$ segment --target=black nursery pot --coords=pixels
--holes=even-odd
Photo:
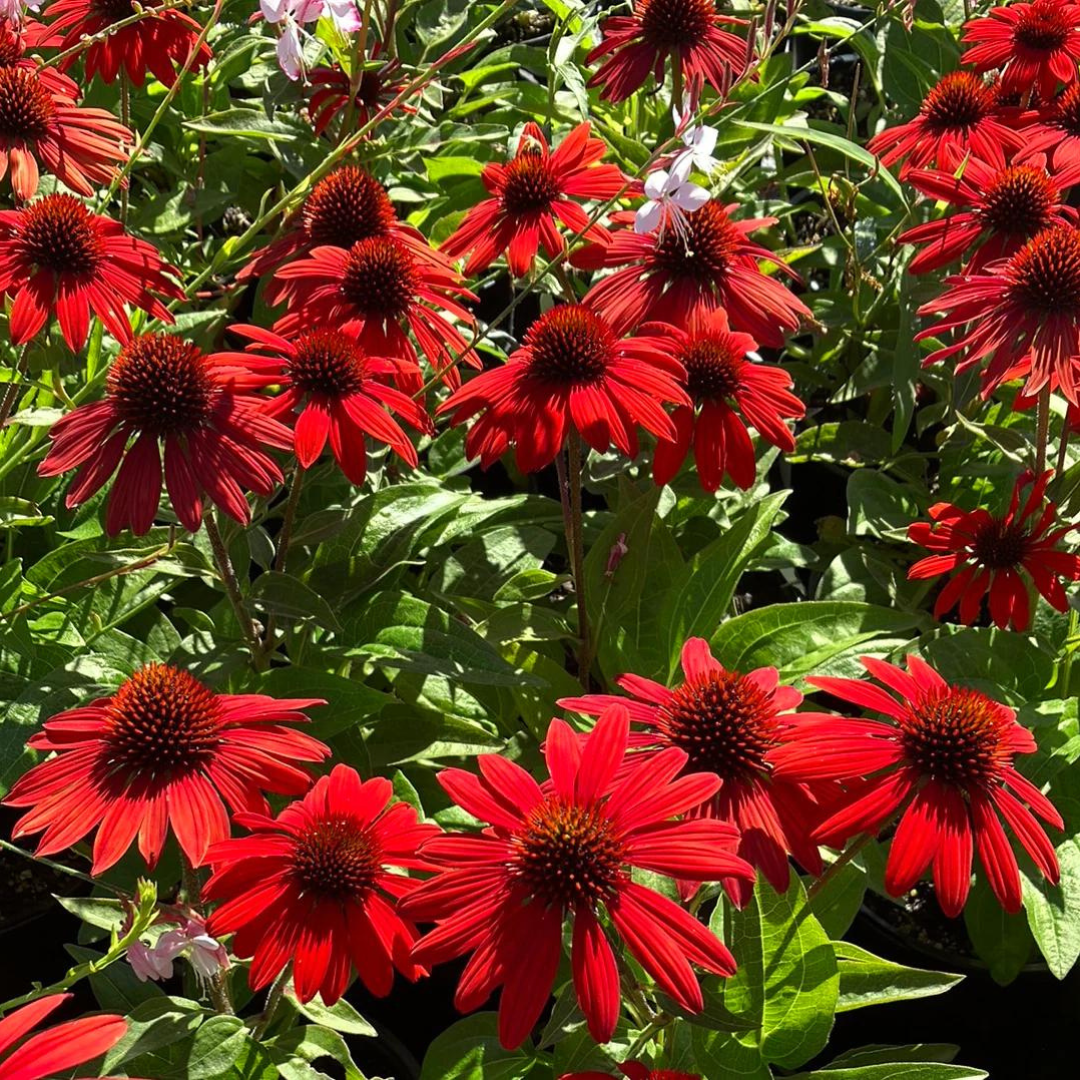
[[[1080,1012],[1080,965],[1060,982],[1040,962],[1027,965],[1013,983],[1003,987],[992,979],[987,968],[969,949],[961,922],[951,935],[941,934],[942,915],[929,919],[921,932],[903,931],[881,915],[871,901],[864,906],[846,939],[887,959],[913,967],[949,971],[964,975],[964,980],[943,995],[895,1003],[869,1013],[860,1010],[838,1016],[829,1051],[837,1053],[869,1042],[890,1044],[950,1042],[960,1047],[956,1062],[986,1070],[996,1080],[1058,1080],[1075,1069],[1075,1024]]]

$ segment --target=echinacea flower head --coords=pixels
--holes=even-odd
[[[263,695],[219,695],[184,670],[156,662],[139,669],[112,695],[54,716],[27,744],[33,749],[56,755],[30,769],[13,785],[5,803],[18,808],[30,808],[13,829],[15,838],[42,832],[36,853],[51,855],[74,845],[95,829],[92,873],[99,875],[118,862],[138,836],[138,849],[151,870],[157,863],[170,829],[192,866],[201,865],[209,845],[230,835],[226,804],[234,812],[267,813],[264,792],[298,796],[309,788],[312,776],[297,764],[322,761],[330,752],[324,744],[290,726],[308,721],[303,709],[323,703],[316,699],[276,699]]]
[[[5,1080],[41,1080],[62,1074],[105,1053],[122,1039],[127,1030],[127,1021],[120,1015],[98,1014],[62,1023],[32,1035],[32,1029],[65,1002],[74,998],[72,994],[46,995],[0,1018],[0,1075]]]
[[[817,845],[810,840],[811,828],[824,817],[814,790],[804,783],[775,780],[771,774],[770,753],[785,741],[786,721],[802,700],[801,692],[780,684],[775,668],[761,668],[744,674],[725,669],[712,655],[707,641],[691,637],[682,648],[683,681],[671,689],[639,675],[623,675],[616,681],[629,697],[596,693],[559,700],[560,707],[594,717],[616,704],[626,707],[634,725],[624,770],[633,770],[673,747],[687,754],[683,774],[716,773],[722,784],[712,798],[689,811],[690,818],[705,817],[729,823],[739,830],[738,855],[757,868],[777,891],[783,893],[789,885],[789,853],[810,873],[821,873],[822,864]],[[749,900],[753,884],[741,876],[722,881],[733,901],[741,908]],[[696,891],[697,881],[682,882],[684,895]]]
[[[1068,611],[1068,600],[1061,581],[1080,581],[1080,555],[1058,549],[1060,542],[1074,527],[1057,525],[1055,504],[1044,499],[1050,471],[1037,478],[1027,471],[1016,480],[1007,512],[995,516],[983,507],[969,512],[948,502],[937,503],[929,509],[930,522],[915,522],[908,527],[908,539],[933,552],[910,567],[908,579],[918,580],[953,574],[935,602],[934,613],[938,619],[959,604],[960,621],[969,626],[977,620],[986,596],[991,617],[998,628],[1025,631],[1032,621],[1028,593],[1029,581],[1058,612]]]
[[[383,185],[361,166],[345,165],[318,182],[306,198],[299,212],[286,222],[282,235],[266,247],[255,251],[236,276],[239,281],[268,274],[290,259],[308,255],[315,247],[332,246],[348,249],[356,242],[372,238],[393,235],[405,242],[413,243],[418,251],[427,246],[418,232],[398,221],[394,208]],[[267,302],[274,304],[279,302],[282,292],[281,283],[271,281],[267,288]]]
[[[939,905],[946,916],[955,917],[963,910],[970,888],[974,850],[992,890],[1005,910],[1014,913],[1022,907],[1018,863],[1002,823],[1008,825],[1044,876],[1055,885],[1060,875],[1054,847],[1032,812],[1056,828],[1062,828],[1062,817],[1043,793],[1014,768],[1015,755],[1036,751],[1035,737],[1017,722],[1014,711],[976,690],[950,684],[916,655],[907,655],[907,669],[868,657],[861,662],[876,681],[813,676],[807,680],[819,689],[885,719],[795,718],[789,741],[773,753],[774,775],[795,781],[843,781],[850,791],[843,804],[813,831],[815,840],[837,847],[858,834],[876,835],[890,820],[899,815],[885,870],[885,887],[893,897],[908,892],[930,866]]]
[[[354,337],[336,329],[308,329],[289,339],[255,326],[233,326],[230,330],[251,342],[246,353],[217,353],[213,359],[244,371],[233,379],[233,385],[256,388],[279,387],[282,391],[263,405],[265,414],[290,424],[295,418],[295,451],[301,467],[310,468],[322,454],[327,441],[344,475],[355,484],[363,484],[366,473],[366,436],[388,445],[414,468],[417,464],[417,452],[408,436],[391,413],[395,413],[420,432],[433,431],[429,416],[417,402],[387,382],[400,374],[400,363],[368,355]]]
[[[776,222],[773,218],[736,220],[730,216],[735,207],[711,201],[685,216],[681,227],[662,227],[643,235],[627,227],[614,232],[608,245],[589,244],[570,257],[571,264],[584,269],[615,268],[615,272],[596,283],[583,300],[609,321],[618,332],[625,333],[646,322],[659,321],[681,327],[720,308],[726,309],[732,327],[773,348],[784,345],[784,332],[796,330],[810,310],[781,283],[761,270],[758,262],[765,259],[796,280],[798,276],[767,249],[749,239],[748,233]],[[611,217],[616,224],[629,225],[635,220],[633,212],[618,212]]]
[[[12,342],[21,345],[40,331],[49,317],[55,315],[66,343],[74,351],[80,351],[89,333],[91,314],[97,316],[116,339],[126,343],[133,336],[125,308],[137,308],[168,324],[175,320],[158,297],[183,298],[183,293],[154,246],[127,233],[119,222],[91,212],[78,198],[67,194],[49,194],[18,209],[0,211],[0,292],[13,300],[9,324]]]
[[[590,123],[575,126],[552,153],[540,127],[531,121],[523,128],[514,157],[504,164],[488,163],[480,178],[492,196],[470,209],[453,235],[442,245],[442,251],[452,259],[468,254],[464,272],[471,276],[484,270],[501,255],[506,253],[511,273],[518,278],[530,272],[541,244],[548,257],[553,258],[566,248],[558,225],[597,243],[606,243],[609,235],[604,227],[590,223],[589,216],[573,198],[603,200],[613,198],[627,182],[617,166],[598,163],[607,148],[602,140],[590,136]]]
[[[394,58],[376,67],[365,66],[353,97],[353,113],[357,129],[364,126],[388,105],[395,100],[406,85],[400,61]],[[347,111],[353,82],[347,72],[338,67],[321,66],[311,70],[307,77],[312,89],[308,110],[316,135],[323,135],[336,117]],[[415,107],[403,103],[396,107],[407,113],[416,111]],[[376,60],[380,51],[377,45],[370,59]]]
[[[512,447],[515,451],[517,467],[531,473],[551,464],[569,439],[578,436],[600,453],[613,445],[630,458],[637,456],[639,425],[657,436],[672,438],[676,432],[662,404],[688,404],[689,399],[679,384],[685,371],[672,354],[671,339],[661,334],[621,339],[602,316],[581,304],[553,307],[530,326],[519,349],[510,354],[506,363],[475,376],[438,407],[437,415],[449,414],[455,427],[479,413],[466,438],[466,453],[488,467]]]
[[[304,1003],[319,994],[326,1005],[334,1005],[347,989],[354,969],[370,993],[384,997],[392,987],[395,968],[411,980],[423,972],[410,958],[410,950],[418,935],[414,925],[395,911],[395,902],[418,883],[397,871],[431,867],[416,855],[421,844],[440,833],[437,826],[419,822],[414,808],[391,800],[392,782],[378,777],[362,782],[354,769],[339,764],[300,800],[291,803],[274,819],[265,813],[242,813],[235,820],[252,832],[248,837],[227,839],[211,847],[207,859],[214,872],[202,893],[207,900],[221,902],[208,919],[208,931],[214,935],[234,934],[232,949],[240,957],[253,959],[248,975],[254,991],[271,983],[291,961],[296,995]]]
[[[57,476],[78,467],[66,500],[68,508],[82,504],[116,475],[108,501],[105,529],[112,536],[129,527],[136,536],[150,530],[159,506],[163,476],[173,511],[186,530],[197,532],[202,520],[205,496],[241,524],[251,517],[243,488],[267,496],[282,479],[281,469],[264,447],[293,448],[293,432],[263,412],[263,401],[234,387],[227,370],[215,364],[194,345],[172,334],[144,334],[127,343],[109,368],[104,399],[80,406],[51,426],[52,447],[38,469],[41,476]]]
[[[196,48],[203,27],[190,16],[174,8],[168,8],[114,31],[94,42],[83,52],[72,55],[61,63],[64,71],[82,59],[87,80],[97,76],[107,83],[115,82],[122,68],[133,84],[141,88],[149,72],[168,88],[174,84],[178,72],[195,50],[190,70],[204,69],[214,54],[205,41]],[[132,0],[55,0],[41,13],[51,33],[61,37],[57,47],[64,52],[79,44],[84,37],[94,37],[135,13]],[[141,5],[147,10],[161,5],[151,2]]]
[[[28,200],[38,191],[39,163],[68,187],[82,195],[93,195],[96,185],[110,182],[128,157],[125,145],[134,142],[131,132],[103,109],[78,107],[67,97],[50,89],[51,85],[31,67],[14,65],[0,68],[0,179],[10,170],[12,189],[19,200]]]
[[[909,121],[885,129],[871,139],[866,147],[888,168],[900,160],[905,162],[900,171],[901,178],[911,169],[929,166],[951,171],[969,155],[1000,168],[1006,164],[1006,154],[1019,149],[1022,139],[1002,117],[995,85],[968,71],[946,72],[926,95],[916,116]]]
[[[1055,170],[1074,169],[1080,166],[1080,80],[1066,87],[1050,105],[1036,112],[1034,122],[1025,126],[1023,133],[1023,148],[1016,158],[1019,163],[1035,157],[1049,157]]]
[[[962,174],[926,169],[911,169],[906,180],[927,197],[963,209],[909,229],[897,241],[922,247],[908,265],[911,273],[926,273],[966,258],[964,273],[978,273],[987,263],[1012,255],[1039,231],[1056,224],[1076,226],[1077,211],[1064,202],[1063,191],[1080,180],[1080,163],[1053,172],[1033,163],[994,168],[972,157],[964,163]]]
[[[679,66],[687,83],[704,80],[723,94],[744,73],[751,57],[751,48],[745,40],[723,27],[746,26],[745,20],[719,14],[715,0],[635,0],[631,15],[607,18],[601,25],[602,41],[586,57],[587,64],[607,57],[588,82],[588,87],[601,86],[601,98],[614,102],[622,101],[644,85],[651,73],[659,85],[663,80],[665,63],[670,56]]]
[[[1080,353],[1080,230],[1071,225],[1054,225],[1037,234],[1007,260],[985,266],[981,272],[947,278],[945,292],[919,308],[919,314],[945,314],[944,318],[917,334],[916,341],[939,336],[945,331],[956,331],[953,342],[926,355],[924,367],[960,353],[957,373],[987,361],[983,374],[984,394],[988,394],[1014,373],[1022,361],[1030,360],[1024,394],[1033,397],[1047,387],[1061,392],[1072,404],[1080,403],[1080,389],[1076,361]]]
[[[753,868],[732,853],[739,837],[733,827],[716,819],[672,820],[713,796],[721,783],[716,775],[703,773],[681,776],[689,756],[673,746],[619,776],[629,741],[630,717],[622,703],[605,711],[583,745],[564,721],[552,720],[544,748],[550,779],[541,784],[516,763],[492,754],[478,757],[479,774],[446,768],[437,778],[455,803],[489,826],[481,833],[440,836],[423,844],[419,854],[439,868],[439,873],[406,895],[401,907],[410,918],[438,924],[413,948],[414,961],[428,966],[471,952],[454,999],[460,1012],[475,1010],[500,986],[499,1037],[503,1047],[515,1048],[528,1036],[548,1000],[563,953],[562,930],[568,915],[573,918],[570,964],[578,1003],[596,1042],[610,1041],[620,1012],[619,976],[608,933],[619,935],[631,955],[672,999],[690,1012],[700,1011],[704,998],[692,965],[722,976],[735,971],[733,956],[710,930],[673,901],[631,879],[632,867],[675,877],[702,880],[753,879]],[[605,910],[612,930],[607,930],[599,917]]]
[[[319,246],[307,256],[285,264],[275,272],[281,295],[288,304],[288,312],[275,323],[274,330],[287,338],[312,325],[330,326],[355,336],[368,354],[406,362],[401,370],[420,368],[420,356],[406,332],[411,331],[432,368],[451,386],[461,381],[456,366],[462,361],[478,367],[480,362],[452,318],[471,328],[475,320],[463,303],[476,300],[447,258],[431,249],[418,250],[417,245],[393,232],[356,241],[350,248]],[[402,386],[410,394],[420,388],[420,381]]]
[[[19,32],[15,32],[10,22],[0,22],[0,68],[18,67],[36,73],[48,92],[67,98],[70,104],[76,104],[81,96],[81,89],[70,77],[53,67],[41,67],[36,60],[26,54],[27,49],[55,45],[48,38],[47,30],[41,24],[30,21]]]
[[[750,488],[756,477],[756,457],[747,427],[749,422],[763,438],[787,453],[795,450],[795,441],[787,421],[805,416],[805,405],[790,391],[794,381],[782,368],[751,360],[748,355],[758,347],[752,336],[731,331],[725,311],[721,308],[692,323],[688,331],[665,325],[645,324],[642,334],[658,333],[669,336],[675,343],[675,357],[686,370],[685,386],[692,404],[678,406],[670,416],[676,433],[673,439],[658,438],[654,461],[654,478],[658,484],[668,483],[677,475],[692,447],[699,481],[705,491],[717,491],[727,474],[739,488]]]
[[[967,47],[961,61],[979,73],[1002,69],[1001,82],[1003,91],[1030,94],[1034,88],[1044,100],[1052,99],[1059,84],[1067,85],[1077,80],[1080,57],[1080,6],[1070,0],[1031,0],[992,8],[986,16],[969,19],[965,25],[961,40]]]

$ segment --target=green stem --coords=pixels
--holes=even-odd
[[[273,568],[276,572],[285,573],[288,553],[295,525],[295,521],[303,484],[304,471],[298,464],[293,474],[291,487],[286,505]],[[274,651],[276,631],[276,617],[274,611],[267,615],[266,626],[260,651],[260,661],[264,661]]]
[[[673,1022],[674,1018],[664,1013],[660,1013],[651,1020],[637,1036],[627,1052],[625,1061],[633,1061],[641,1053],[653,1037]]]
[[[572,558],[580,642],[578,662],[579,678],[584,688],[588,689],[591,658],[591,644],[586,599],[584,567],[584,546],[582,500],[582,451],[580,436],[574,431],[569,435],[568,454],[568,471],[567,480],[569,495]]]
[[[870,842],[873,838],[873,834],[865,833],[857,837],[809,887],[807,891],[807,900],[811,901],[824,890],[827,886]]]
[[[349,102],[348,100],[339,138],[344,139],[352,126],[357,112],[356,100],[359,92],[366,60],[366,48],[373,0],[365,0],[361,18],[361,25],[355,38],[351,61]]]
[[[1035,475],[1036,479],[1042,475],[1045,470],[1046,463],[1050,413],[1050,388],[1047,384],[1040,393],[1038,400],[1037,429],[1036,436],[1036,454]]]
[[[256,1041],[260,1041],[265,1035],[272,1023],[282,1000],[292,972],[292,962],[290,961],[278,975],[271,986],[264,1009],[252,1031],[252,1038]]]
[[[252,651],[253,656],[257,655],[259,647],[259,637],[250,614],[246,607],[232,563],[212,511],[207,509],[203,522],[225,590],[246,642]]]
[[[26,342],[22,347],[13,374],[13,379],[6,389],[3,398],[0,402],[0,430],[5,426],[18,400],[20,380],[28,365],[28,353],[31,342]]]

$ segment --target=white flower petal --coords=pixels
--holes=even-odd
[[[634,230],[636,234],[645,234],[650,233],[658,227],[662,219],[663,211],[663,205],[659,202],[649,202],[640,208],[635,215]]]
[[[683,211],[692,212],[699,209],[709,201],[710,195],[706,189],[695,184],[686,184],[677,191],[672,197],[672,202]]]
[[[668,192],[669,176],[667,171],[659,169],[647,176],[644,183],[644,191],[647,198],[654,201],[662,198]]]

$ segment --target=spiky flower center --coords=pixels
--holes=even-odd
[[[356,103],[367,108],[372,108],[379,104],[383,89],[383,78],[378,70],[368,69],[362,73],[356,95]]]
[[[741,388],[741,369],[747,361],[734,344],[732,335],[715,334],[692,341],[678,356],[687,371],[687,391],[695,401],[721,400],[730,398]]]
[[[302,213],[303,227],[313,244],[349,248],[358,241],[386,234],[396,218],[393,207],[382,185],[362,168],[349,165],[336,171],[317,184],[305,202]]]
[[[337,330],[312,330],[299,336],[294,343],[295,355],[289,362],[289,370],[292,381],[296,388],[305,392],[332,398],[337,398],[358,392],[363,385],[366,366],[366,354],[354,340]]]
[[[593,904],[610,898],[617,891],[623,858],[623,847],[610,821],[597,805],[582,806],[566,802],[557,796],[550,796],[531,811],[524,828],[513,837],[512,872],[533,898],[543,904],[563,908],[580,904]]]
[[[1056,226],[1044,230],[1032,238],[1010,261],[1005,272],[1009,283],[1009,298],[1017,305],[1035,314],[1046,315],[1080,315],[1080,230],[1067,226]]]
[[[986,226],[997,232],[1027,237],[1033,235],[1049,223],[1054,208],[1059,201],[1059,192],[1045,171],[1031,165],[1008,166],[998,173],[982,196],[983,203],[976,213]]]
[[[1071,137],[1080,137],[1080,81],[1070,84],[1056,100],[1053,124],[1060,130]]]
[[[134,10],[131,0],[91,0],[89,7],[90,13],[99,17],[110,23],[119,21],[132,15]],[[143,6],[147,8],[152,8],[157,5],[151,2]]]
[[[775,744],[777,723],[769,695],[758,684],[736,672],[714,671],[705,676],[687,680],[673,692],[672,700],[657,711],[657,727],[667,742],[689,754],[688,770],[713,772],[725,779],[739,779],[759,774],[766,769],[765,754]]]
[[[559,193],[559,186],[548,157],[544,155],[539,147],[533,146],[526,148],[505,166],[502,200],[504,208],[512,215],[520,215],[548,208]]]
[[[715,202],[709,202],[693,213],[685,216],[685,228],[666,228],[658,237],[655,248],[646,259],[647,265],[673,276],[694,281],[700,284],[715,284],[723,277],[733,255],[743,245],[742,235],[722,207]]]
[[[1019,566],[1028,551],[1028,533],[1021,525],[998,518],[993,518],[977,531],[971,545],[972,552],[979,564],[990,569],[1005,569]]]
[[[7,23],[0,24],[0,68],[10,67],[18,63],[23,55],[23,50],[18,39],[11,31]]]
[[[216,387],[203,354],[197,347],[174,335],[159,333],[139,335],[123,348],[109,371],[107,382],[108,392],[120,417],[138,430],[162,436],[188,433],[204,425],[213,409]]]
[[[703,44],[710,29],[714,23],[716,12],[714,0],[638,0],[635,10],[642,23],[642,35],[645,41],[656,48],[679,49]]]
[[[1014,26],[1013,39],[1016,45],[1035,53],[1050,54],[1062,48],[1067,42],[1071,26],[1060,0],[1036,0],[1022,11]]]
[[[55,110],[50,96],[41,83],[37,74],[27,67],[0,67],[0,138],[33,141],[46,135],[55,114]]]
[[[143,774],[156,774],[197,769],[212,758],[221,740],[222,720],[217,695],[184,670],[157,663],[139,669],[113,695],[106,708],[108,759],[110,765]]]
[[[994,105],[993,90],[978,76],[970,72],[957,71],[946,74],[928,93],[923,103],[922,111],[928,124],[937,131],[963,131],[977,124],[992,112]]]
[[[403,245],[388,237],[373,237],[356,243],[351,247],[344,277],[341,286],[342,296],[366,318],[381,319],[399,319],[407,313],[417,293],[420,277],[414,258]]]
[[[543,382],[563,386],[571,386],[591,383],[602,379],[615,354],[616,338],[609,326],[590,309],[577,305],[568,305],[551,309],[532,324],[524,339],[529,375]]]
[[[1006,709],[974,689],[946,687],[928,693],[910,705],[900,723],[902,745],[907,755],[929,778],[963,786],[975,786],[989,782],[1010,759],[1007,734],[1011,721]]]
[[[375,887],[381,868],[381,851],[373,830],[346,816],[331,816],[307,824],[296,838],[292,856],[291,875],[302,891],[319,899],[337,901],[360,900]]]
[[[24,208],[20,215],[19,242],[23,254],[30,263],[58,274],[84,278],[96,272],[104,256],[104,244],[93,215],[76,197],[66,194],[53,194],[37,200]]]

